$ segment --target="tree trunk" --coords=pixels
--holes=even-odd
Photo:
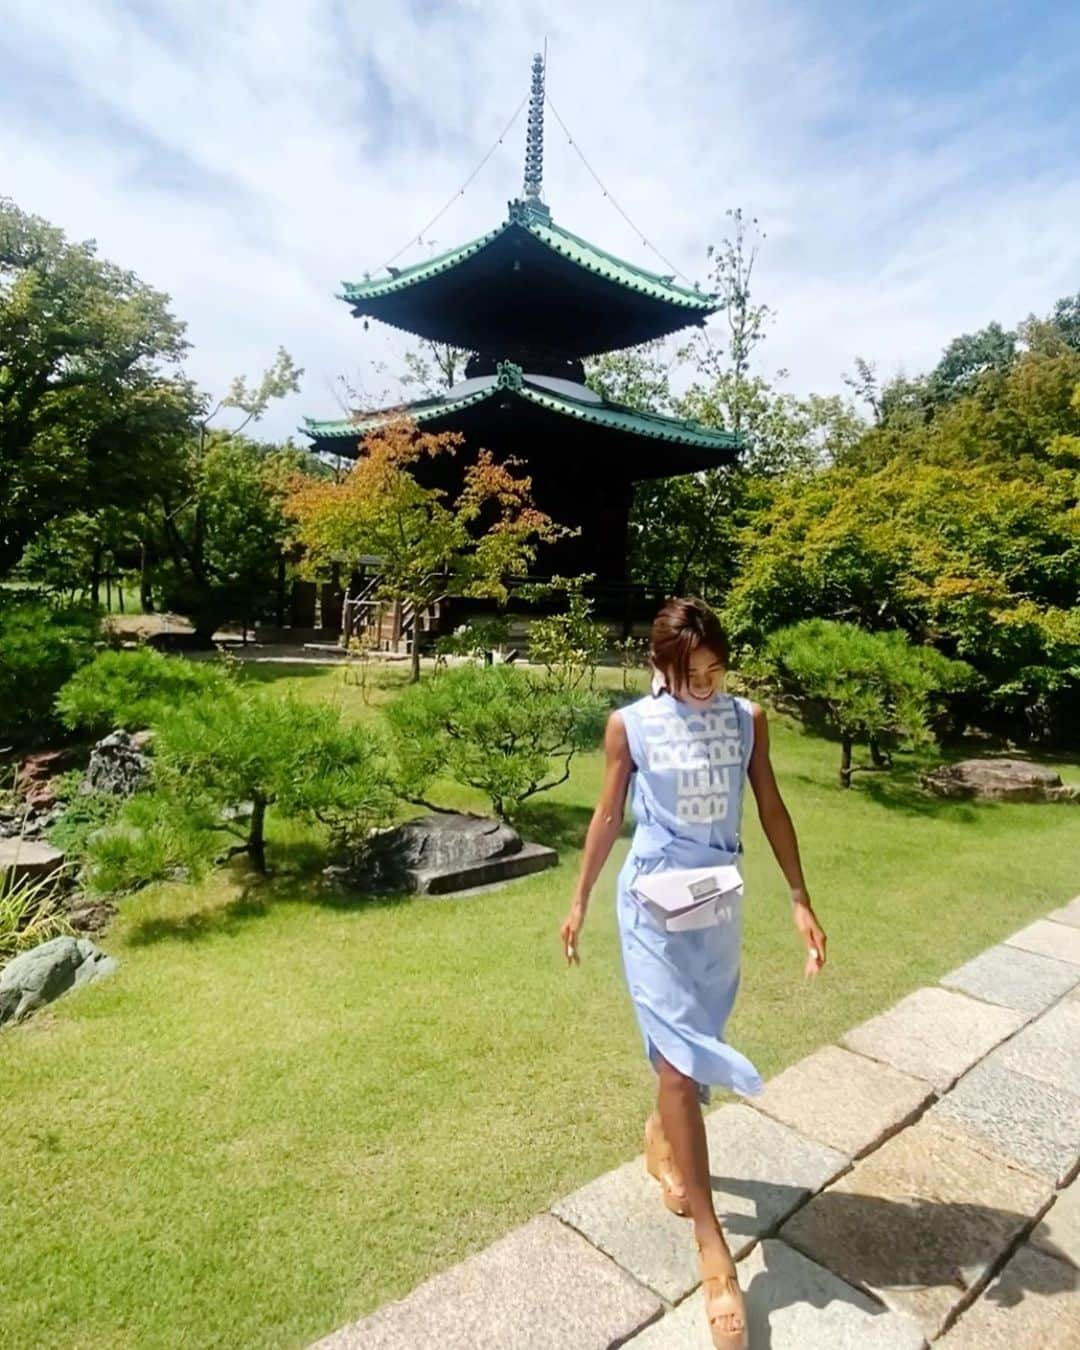
[[[95,611],[99,609],[100,603],[101,565],[102,559],[102,546],[99,542],[94,545],[92,557],[90,587],[91,605]]]
[[[247,843],[247,850],[252,866],[261,876],[266,874],[265,842],[264,833],[266,802],[256,796],[253,801],[253,808]]]
[[[410,682],[415,684],[419,682],[421,677],[420,654],[420,648],[418,638],[418,622],[414,621],[414,628],[412,644],[411,661],[411,673]]]
[[[869,741],[869,748],[872,760],[875,766],[880,769],[887,769],[891,768],[891,756],[882,750],[876,738],[870,736]]]
[[[141,542],[140,571],[140,603],[143,614],[150,614],[154,612],[152,590],[150,578],[150,565],[149,552],[146,540],[144,538]]]
[[[846,789],[851,787],[852,767],[852,738],[846,734],[841,736],[842,756],[839,777],[841,787]]]

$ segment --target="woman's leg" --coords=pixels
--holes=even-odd
[[[659,1056],[658,1061],[658,1110],[685,1192],[703,1267],[719,1273],[706,1282],[706,1303],[711,1322],[724,1338],[724,1344],[741,1342],[745,1325],[735,1268],[713,1205],[707,1144],[697,1084]],[[709,1304],[712,1296],[723,1300],[718,1304]]]

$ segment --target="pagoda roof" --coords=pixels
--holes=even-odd
[[[554,223],[542,203],[512,201],[506,222],[470,242],[382,278],[343,284],[339,297],[351,305],[356,316],[371,317],[426,339],[490,353],[540,352],[579,357],[632,346],[702,322],[718,308],[715,298],[618,258]]]
[[[358,453],[359,444],[367,433],[404,416],[421,425],[439,423],[451,428],[465,412],[490,402],[504,406],[508,396],[530,409],[642,442],[660,442],[692,453],[688,456],[678,456],[661,466],[662,475],[689,472],[732,460],[740,447],[739,437],[731,432],[707,428],[695,422],[671,418],[609,402],[582,386],[574,386],[568,381],[527,374],[511,362],[501,362],[496,374],[466,381],[457,392],[344,420],[326,421],[305,418],[301,431],[316,442],[316,448],[340,454]],[[641,476],[655,476],[654,470]]]

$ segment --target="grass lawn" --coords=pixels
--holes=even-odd
[[[121,971],[0,1034],[0,1308],[0,1347],[300,1347],[475,1251],[587,1180],[636,1154],[653,1084],[622,983],[611,893],[623,841],[595,892],[578,970],[565,970],[557,943],[602,765],[596,753],[579,759],[570,782],[535,803],[524,832],[561,848],[560,868],[465,899],[341,900],[318,891],[316,841],[299,829],[271,829],[272,880],[251,886],[240,873],[215,876],[202,887],[157,886],[127,900],[103,945],[121,958]],[[830,967],[816,984],[806,985],[781,881],[750,807],[746,816],[748,899],[743,987],[729,1036],[768,1076],[1080,890],[1080,829],[1070,807],[980,806],[925,801],[906,776],[859,776],[849,794],[836,787],[837,747],[775,722],[774,760],[801,839],[811,889],[830,938]],[[335,693],[357,717],[373,715],[337,671],[261,666],[246,673],[311,697]],[[1066,779],[1080,780],[1080,766],[1062,765]]]

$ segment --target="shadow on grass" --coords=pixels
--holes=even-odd
[[[525,840],[542,844],[556,849],[569,848],[580,849],[584,844],[586,834],[593,813],[591,808],[578,805],[548,801],[537,802],[524,805],[514,825]],[[624,824],[621,836],[628,836],[631,832],[631,826]]]
[[[196,942],[219,935],[235,935],[253,920],[267,917],[277,906],[302,904],[332,910],[379,909],[391,907],[417,898],[408,893],[376,895],[342,892],[322,877],[322,869],[327,861],[325,850],[312,842],[295,841],[270,846],[268,861],[272,871],[264,877],[252,872],[246,861],[237,858],[219,875],[240,883],[241,893],[227,902],[195,909],[187,914],[147,918],[134,925],[127,936],[131,946],[148,946],[163,941]]]

